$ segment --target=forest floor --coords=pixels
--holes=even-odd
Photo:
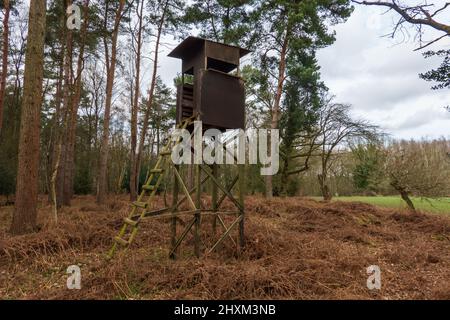
[[[292,198],[267,200],[257,197],[247,198],[246,249],[237,254],[230,240],[217,252],[199,259],[193,257],[191,234],[182,246],[177,261],[167,259],[170,240],[169,222],[151,218],[142,224],[135,242],[128,251],[119,253],[112,261],[105,261],[105,254],[108,250],[129,209],[129,202],[126,196],[113,197],[106,206],[97,206],[92,196],[74,198],[72,207],[63,209],[57,226],[45,224],[51,218],[51,208],[43,198],[39,212],[40,232],[17,237],[7,236],[7,227],[11,222],[12,207],[0,207],[0,299],[450,299],[450,216],[421,213],[414,214],[398,209],[381,208],[362,203],[338,202],[325,203],[305,198]],[[82,275],[81,290],[68,290],[66,269],[71,265],[80,265]],[[366,270],[371,264],[381,267],[381,290],[369,290],[366,285],[368,276]],[[202,223],[202,239],[207,245],[213,242],[210,218],[203,218]],[[225,203],[226,207],[231,208],[231,203]],[[164,199],[158,198],[160,206]]]

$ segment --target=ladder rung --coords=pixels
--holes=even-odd
[[[140,208],[146,209],[148,205],[147,203],[141,202],[134,202],[133,205]]]
[[[129,225],[134,227],[138,225],[137,224],[140,222],[131,219],[129,218],[124,218],[124,222]]]
[[[164,169],[152,169],[150,172],[150,173],[155,174],[159,174],[163,173]]]
[[[116,242],[124,246],[128,246],[129,244],[129,242],[117,236],[114,238]]]
[[[172,151],[161,151],[160,154],[162,156],[168,156],[172,154]]]
[[[155,186],[151,185],[146,185],[142,186],[142,189],[148,191],[153,191],[155,188]]]

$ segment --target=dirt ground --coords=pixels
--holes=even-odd
[[[170,226],[168,221],[151,219],[142,224],[135,242],[128,251],[122,252],[112,261],[105,261],[105,255],[130,207],[126,196],[112,197],[107,206],[96,206],[93,197],[78,197],[73,202],[73,206],[62,211],[57,227],[43,223],[50,220],[51,207],[43,200],[39,210],[40,232],[14,238],[7,235],[13,207],[0,207],[0,299],[450,299],[450,217],[433,214],[413,214],[396,210],[381,209],[363,203],[324,203],[302,198],[275,199],[270,201],[256,197],[247,198],[246,249],[238,254],[229,239],[217,253],[197,259],[192,254],[192,235],[182,244],[178,261],[168,260]],[[68,290],[66,268],[71,265],[80,265],[82,275],[82,290]],[[366,268],[371,265],[381,266],[382,290],[368,290]],[[202,223],[204,245],[209,245],[220,235],[212,236],[211,218],[203,218]]]

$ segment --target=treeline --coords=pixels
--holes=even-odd
[[[54,207],[55,223],[61,206],[69,206],[74,194],[96,194],[98,204],[104,203],[109,193],[129,192],[134,200],[174,122],[175,86],[161,81],[159,68],[162,49],[194,32],[205,38],[252,49],[254,53],[241,72],[247,86],[247,128],[281,129],[281,169],[277,177],[268,176],[263,182],[258,175],[259,168],[248,167],[248,192],[263,192],[266,196],[296,194],[302,187],[302,179],[312,175],[316,177],[321,193],[328,200],[336,192],[330,182],[335,176],[335,157],[352,141],[358,140],[363,147],[378,143],[382,137],[380,129],[363,120],[350,117],[350,106],[335,101],[321,78],[315,52],[335,42],[335,35],[329,26],[346,21],[353,9],[350,0],[292,1],[282,0],[211,0],[121,0],[45,1],[1,0],[0,5],[2,19],[1,23],[0,142],[0,194],[14,196],[15,208],[11,233],[19,234],[36,230],[37,198],[39,193],[46,193]],[[430,74],[427,80],[441,79],[442,69]]]
[[[443,138],[438,140],[425,140],[419,141],[393,140],[377,143],[364,143],[352,142],[343,150],[332,155],[329,168],[330,175],[328,183],[333,196],[347,196],[364,195],[368,196],[387,195],[401,195],[413,210],[413,205],[408,199],[412,196],[436,198],[450,196],[450,141]],[[320,155],[313,162],[310,170],[301,176],[298,181],[298,188],[294,190],[297,194],[306,195],[322,196],[320,185],[316,176],[321,175]]]

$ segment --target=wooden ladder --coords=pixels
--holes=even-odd
[[[109,251],[107,256],[110,260],[114,255],[119,246],[126,249],[131,245],[138,231],[140,222],[146,217],[147,210],[155,196],[160,185],[163,179],[164,174],[170,167],[169,162],[173,147],[181,142],[182,137],[180,136],[177,140],[169,139],[169,141],[160,153],[156,164],[151,171],[146,183],[142,186],[142,190],[137,200],[132,203],[132,208],[128,217],[124,218],[124,223],[118,234],[114,239],[113,245]],[[185,129],[192,124],[195,119],[193,116],[182,121],[177,127],[177,129]]]

